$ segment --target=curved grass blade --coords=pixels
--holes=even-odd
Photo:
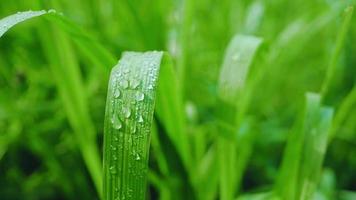
[[[0,21],[0,37],[8,30],[16,24],[35,17],[51,13],[52,15],[46,19],[53,20],[51,24],[44,24],[51,29],[40,27],[43,42],[44,48],[50,63],[60,96],[70,123],[74,130],[75,136],[86,165],[92,178],[98,193],[101,197],[102,181],[102,170],[98,148],[96,143],[95,128],[90,118],[90,113],[88,109],[87,94],[86,96],[80,74],[79,65],[70,43],[66,34],[59,29],[55,29],[53,24],[60,25],[62,29],[66,30],[72,37],[81,48],[84,55],[95,64],[100,65],[104,70],[108,63],[112,63],[113,56],[91,37],[62,16],[58,15],[53,9],[49,11],[34,11],[20,12],[5,18]]]
[[[246,153],[251,151],[249,150],[252,140],[250,139],[242,139],[240,136],[240,132],[239,127],[248,105],[249,98],[245,94],[244,98],[238,98],[244,96],[241,94],[244,89],[250,66],[256,53],[262,42],[260,38],[242,35],[236,35],[232,40],[229,45],[226,52],[219,79],[218,92],[219,102],[216,107],[219,122],[220,122],[219,130],[221,135],[226,137],[219,137],[217,149],[218,153],[220,180],[220,198],[224,200],[233,199],[238,189],[238,187],[246,162],[248,156]],[[236,148],[239,146],[244,148]]]
[[[319,94],[307,93],[306,98],[306,106],[304,116],[301,118],[300,123],[297,123],[295,129],[291,134],[287,142],[287,146],[284,153],[282,165],[275,190],[277,196],[283,199],[311,199],[318,183],[323,160],[327,146],[328,136],[331,125],[333,114],[333,108],[321,106],[321,97]]]
[[[255,54],[262,42],[262,40],[256,37],[243,35],[236,35],[232,40],[228,46],[220,73],[218,88],[218,96],[223,100],[232,105],[236,105],[240,91],[244,87],[249,70],[249,68],[253,60]]]
[[[129,52],[124,53],[117,66],[113,68],[110,79],[109,84],[105,119],[104,138],[104,199],[108,200],[121,199],[145,199],[149,145],[150,145],[150,131],[152,126],[158,79],[159,73],[164,73],[164,68],[172,67],[169,61],[163,52],[154,52],[141,53]]]
[[[48,13],[46,12],[48,11],[41,10],[43,11],[33,11],[19,12],[13,15],[11,15],[0,20],[0,37],[1,37],[11,28],[19,23],[20,23],[29,19],[40,16]]]

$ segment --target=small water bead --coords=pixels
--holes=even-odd
[[[123,71],[125,74],[129,73],[130,71],[130,69],[128,68],[124,68]]]
[[[131,109],[130,108],[125,106],[125,108],[124,106],[122,112],[123,110],[123,114],[125,118],[129,118],[131,115]]]
[[[136,97],[135,97],[137,101],[141,101],[144,100],[145,95],[141,92],[140,91],[136,92],[136,96],[135,94]]]
[[[131,131],[132,133],[136,133],[137,128],[135,127],[137,126],[131,126]]]
[[[118,130],[122,128],[122,124],[119,118],[115,115],[113,115],[111,119],[112,124],[114,129],[117,129]]]
[[[117,147],[112,145],[110,145],[111,149],[115,151],[116,149],[117,151]]]
[[[137,161],[141,160],[141,158],[138,152],[137,154],[136,152],[135,159]]]
[[[136,89],[140,84],[140,81],[136,79],[134,79],[132,80],[130,85],[132,89]]]
[[[142,115],[139,115],[138,120],[139,123],[143,123],[144,121]]]
[[[115,98],[119,98],[121,95],[121,93],[120,89],[117,88],[114,92],[114,96]]]
[[[56,13],[56,10],[52,9],[48,10],[48,13]]]
[[[121,80],[119,83],[119,84],[123,89],[127,89],[129,85],[129,82],[126,80]]]
[[[116,167],[115,166],[111,166],[109,169],[110,173],[112,174],[116,174],[117,172]]]

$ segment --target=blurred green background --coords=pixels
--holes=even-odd
[[[0,18],[22,11],[47,9],[54,9],[68,20],[68,24],[51,19],[37,18],[17,26],[0,38],[0,200],[29,199],[99,199],[94,185],[78,146],[78,131],[93,132],[95,136],[93,146],[97,146],[101,155],[107,86],[110,70],[124,51],[164,50],[170,53],[177,67],[177,76],[181,76],[186,107],[188,129],[190,136],[204,138],[204,145],[197,154],[207,153],[216,135],[213,112],[216,101],[219,72],[227,45],[235,34],[245,34],[257,36],[263,39],[264,43],[253,63],[252,69],[266,68],[261,83],[253,93],[248,114],[254,118],[254,130],[257,134],[241,185],[241,193],[267,191],[275,182],[282,158],[287,136],[304,105],[304,94],[309,91],[319,92],[335,48],[338,33],[342,25],[344,10],[348,5],[353,5],[356,1],[313,0],[144,0],[1,0],[0,5]],[[326,191],[320,189],[323,199],[354,199],[356,190],[356,100],[346,111],[326,154],[321,182]],[[354,16],[337,59],[331,86],[325,98],[325,104],[334,107],[337,112],[344,99],[354,90],[356,69],[356,20]],[[173,197],[187,178],[180,163],[172,158],[169,162],[170,174],[164,176],[165,183],[179,186],[168,189]],[[152,176],[149,180],[148,198],[155,199],[163,196]],[[154,149],[150,155],[150,169],[153,174],[162,174],[156,160],[160,156]],[[168,141],[161,144],[163,151],[175,151]],[[190,187],[182,192],[191,199],[195,199]],[[169,140],[164,135],[160,134],[161,141]]]

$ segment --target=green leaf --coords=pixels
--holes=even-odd
[[[48,13],[46,12],[48,11],[41,10],[43,11],[33,11],[19,12],[13,15],[11,15],[0,20],[0,37],[1,37],[11,28],[19,23],[20,23],[29,19],[40,16]]]
[[[334,51],[332,55],[327,69],[326,76],[321,89],[321,93],[324,97],[325,96],[329,89],[332,82],[332,80],[336,70],[338,60],[340,56],[342,48],[343,47],[347,32],[350,27],[354,8],[353,6],[350,6],[345,9],[345,16],[342,24],[337,36],[336,45]]]
[[[96,133],[94,125],[90,117],[90,113],[88,109],[88,105],[87,96],[80,73],[79,64],[74,52],[74,50],[65,33],[53,25],[58,25],[69,33],[81,48],[84,55],[102,68],[112,62],[112,55],[108,52],[97,42],[91,37],[64,17],[58,14],[53,10],[47,11],[34,11],[20,12],[5,18],[0,21],[0,37],[8,30],[15,25],[29,19],[46,14],[53,14],[48,18],[52,24],[47,24],[45,29],[42,25],[40,28],[45,51],[51,67],[53,76],[56,82],[59,93],[70,123],[74,131],[78,145],[90,174],[96,187],[98,193],[100,196],[102,185],[102,170],[99,152],[96,142]]]
[[[153,115],[155,107],[156,93],[158,90],[158,78],[160,73],[164,73],[165,69],[171,67],[168,56],[164,56],[164,52],[147,52],[143,53],[125,52],[119,62],[117,66],[113,68],[109,83],[105,120],[104,139],[104,199],[109,200],[129,198],[130,199],[145,199],[147,173],[148,157],[150,142],[150,133],[153,121]]]
[[[220,179],[220,198],[224,200],[232,199],[237,191],[248,157],[252,140],[241,139],[239,126],[247,108],[249,99],[243,92],[245,88],[246,81],[251,64],[258,49],[262,42],[260,38],[242,35],[236,35],[230,43],[227,49],[220,74],[218,88],[218,95],[219,101],[215,107],[220,124],[219,125],[219,133],[221,137],[218,138],[218,147],[217,145]]]
[[[238,101],[238,96],[240,91],[244,87],[251,63],[258,48],[263,41],[259,38],[251,36],[240,35],[236,35],[229,44],[229,45],[226,51],[225,56],[222,67],[220,73],[219,81],[218,86],[218,96],[223,100],[231,104],[232,105],[236,105]]]
[[[295,129],[292,132],[289,137],[283,158],[283,162],[280,171],[276,187],[276,192],[277,196],[283,199],[311,199],[313,195],[319,180],[322,164],[326,150],[329,131],[333,115],[333,109],[328,107],[321,106],[321,97],[319,94],[307,93],[306,98],[306,107],[301,121],[296,123]]]

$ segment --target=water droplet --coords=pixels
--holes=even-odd
[[[47,11],[49,12],[47,13],[55,13],[57,12],[53,9],[51,9]]]
[[[129,118],[131,115],[131,109],[128,107],[123,107],[123,113],[125,118]]]
[[[112,174],[116,174],[117,173],[116,168],[115,166],[111,166],[109,169],[110,173]]]
[[[118,130],[122,128],[122,124],[119,118],[115,115],[113,115],[111,121],[114,128]]]
[[[115,151],[116,149],[117,151],[117,147],[112,145],[110,145],[111,149]]]
[[[138,91],[136,94],[136,97],[135,97],[137,101],[141,101],[144,100],[144,94],[142,92]]]
[[[138,152],[137,154],[136,152],[135,159],[137,161],[141,160],[141,158]]]
[[[137,128],[135,127],[137,126],[131,126],[131,131],[132,133],[136,133]]]
[[[115,98],[119,98],[121,94],[121,93],[120,89],[116,88],[116,90],[114,92],[114,96]]]
[[[142,115],[139,115],[138,120],[139,123],[143,123],[144,121]]]
[[[127,89],[129,84],[130,83],[126,80],[121,80],[119,83],[119,84],[123,89]]]
[[[130,84],[132,89],[136,89],[140,84],[140,81],[136,79],[134,79],[130,82],[132,83]]]
[[[125,74],[129,73],[130,71],[130,69],[128,68],[124,68],[123,71]]]

